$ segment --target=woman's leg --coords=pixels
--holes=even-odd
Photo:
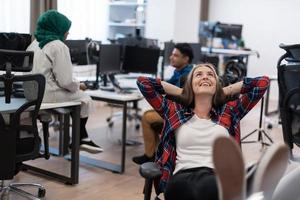
[[[147,111],[143,114],[141,122],[142,126],[144,145],[145,152],[144,154],[140,156],[136,156],[132,158],[133,162],[134,162],[138,164],[142,164],[146,162],[153,161],[157,145],[159,141],[159,133],[155,132],[151,126],[151,124],[156,123],[163,123],[163,120],[157,112],[153,110],[148,110],[150,111]]]

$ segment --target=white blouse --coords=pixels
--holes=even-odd
[[[207,167],[214,168],[212,160],[212,146],[215,139],[220,136],[229,136],[228,130],[222,126],[215,123],[210,120],[206,119],[201,119],[195,114],[192,118],[180,127],[175,131],[176,145],[176,151],[177,153],[175,169],[173,173],[174,174],[180,170],[193,168],[200,167]]]

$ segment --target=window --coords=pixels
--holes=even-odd
[[[0,13],[0,20],[1,18],[0,27],[0,32],[12,32],[25,33],[29,33],[30,31],[30,0],[1,0]]]
[[[107,39],[107,35],[108,7],[108,0],[87,0],[89,1],[83,0],[58,0],[58,11],[65,15],[72,21],[72,25],[69,34],[68,39],[83,39],[87,37],[91,38],[94,40],[99,40],[103,41]]]

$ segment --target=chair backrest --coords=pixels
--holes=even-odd
[[[2,91],[0,97],[0,162],[2,163],[0,166],[0,180],[12,179],[15,173],[15,167],[16,163],[20,163],[23,161],[34,159],[40,156],[40,147],[41,141],[38,134],[37,121],[38,114],[43,97],[45,88],[45,80],[44,76],[39,74],[29,75],[22,75],[18,76],[10,75],[9,81],[6,74],[0,76],[0,87],[2,87]],[[4,87],[11,87],[14,83],[18,83],[24,90],[24,94],[26,98],[17,98],[13,89],[8,98],[11,100],[7,104],[7,95],[6,97]],[[6,84],[7,81],[11,82],[13,84]]]
[[[275,190],[273,195],[272,200],[278,200],[287,199],[285,200],[299,199],[300,193],[299,187],[300,181],[300,167],[297,167],[297,168],[290,172],[281,179],[278,184]]]
[[[283,133],[285,142],[292,148],[294,143],[300,146],[300,78],[299,80],[300,74],[300,63],[295,63],[289,64],[281,64],[277,67],[278,73],[279,95],[279,100],[280,112],[282,124]]]

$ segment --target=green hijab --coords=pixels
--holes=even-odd
[[[37,27],[35,31],[35,37],[39,43],[39,47],[42,48],[48,43],[54,40],[59,40],[63,41],[64,39],[64,34],[69,31],[69,30],[71,26],[71,21],[64,15],[60,13],[55,10],[48,10],[48,11],[44,13],[38,18]]]

